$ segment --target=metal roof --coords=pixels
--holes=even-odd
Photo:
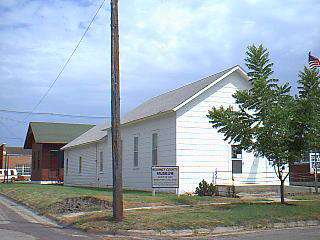
[[[104,125],[98,125],[90,129],[72,141],[63,147],[61,148],[64,149],[69,148],[75,146],[86,144],[93,142],[99,141],[107,135],[107,129],[109,126],[108,127],[105,123]]]
[[[245,72],[241,67],[237,66],[232,67],[227,69],[210,76],[176,89],[152,98],[143,103],[133,110],[126,115],[121,122],[121,124],[125,124],[146,118],[146,117],[155,116],[159,114],[174,111],[182,104],[186,102],[197,94],[204,90],[212,84],[213,84],[223,77],[228,75],[237,70],[244,78],[249,79]],[[101,139],[107,135],[107,129],[110,128],[110,125],[101,125],[93,128],[88,131],[84,134],[75,139],[61,149],[71,148],[75,146],[97,141]]]
[[[124,116],[122,123],[126,123],[140,119],[150,116],[171,111],[178,106],[209,85],[233,69],[237,67],[237,66],[232,67],[202,79],[179,88],[160,95],[152,98],[143,103]]]
[[[87,124],[77,124],[63,123],[41,122],[30,122],[27,135],[25,141],[24,148],[31,148],[30,142],[30,138],[33,137],[36,143],[67,143],[71,141],[82,134],[87,131],[95,125]]]

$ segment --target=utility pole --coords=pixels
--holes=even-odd
[[[120,118],[120,81],[119,58],[119,31],[118,8],[118,0],[110,0],[111,8],[111,116],[112,148],[113,181],[113,216],[115,221],[123,221],[123,200],[122,177],[122,158],[121,149]]]

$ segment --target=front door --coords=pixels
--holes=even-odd
[[[50,180],[57,180],[58,178],[58,156],[59,150],[52,150],[50,151],[49,168],[49,174]]]

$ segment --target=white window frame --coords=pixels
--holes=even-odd
[[[157,166],[159,163],[159,151],[158,153],[159,147],[159,132],[157,131],[153,131],[151,137],[151,162],[152,166]],[[158,136],[156,138],[156,144],[154,144],[154,135]],[[154,150],[156,153],[156,155],[154,155]],[[154,159],[154,156],[156,156],[156,159]]]
[[[133,138],[133,166],[135,169],[139,167],[139,135],[134,135]],[[136,141],[137,138],[137,143]]]
[[[81,174],[82,174],[82,170],[83,160],[82,156],[79,156],[78,163],[78,173]]]
[[[240,146],[236,144],[232,144],[234,145],[231,145],[231,159],[234,160],[242,160],[243,158],[243,151],[241,148],[241,152],[240,157],[237,156],[239,155],[238,153],[236,157],[233,157],[233,149],[234,147],[238,147]]]
[[[66,161],[66,175],[68,175],[69,165],[69,159],[67,156]]]
[[[102,172],[104,171],[104,152],[103,151],[99,151],[99,171]]]

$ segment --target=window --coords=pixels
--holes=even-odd
[[[102,168],[104,168],[103,163],[103,153],[104,152],[100,151],[100,171],[101,173],[104,169]]]
[[[134,139],[134,167],[138,167],[138,148],[139,140],[137,136],[135,136]]]
[[[30,165],[26,164],[25,165],[21,164],[23,165],[16,165],[17,175],[21,176],[30,175],[31,173]]]
[[[82,173],[82,158],[80,155],[79,160],[79,167],[78,172],[81,173]]]
[[[15,175],[14,172],[14,170],[10,170],[10,175],[13,175],[11,176]]]
[[[242,159],[242,149],[237,145],[231,145],[231,158],[234,159]]]
[[[68,164],[69,166],[69,161],[67,157],[66,162],[66,174],[68,174],[68,166],[69,168]]]
[[[232,173],[234,174],[238,174],[240,173],[241,175],[242,171],[242,160],[232,160]]]
[[[154,166],[158,164],[158,135],[157,133],[153,133],[152,136],[152,165],[154,165]]]

